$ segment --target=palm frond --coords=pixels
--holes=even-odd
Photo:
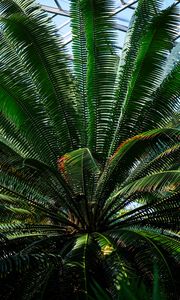
[[[167,195],[163,195],[162,199],[157,199],[157,196],[154,200],[152,197],[148,197],[148,193],[144,198],[137,199],[139,198],[137,196],[135,208],[130,208],[134,202],[134,198],[132,201],[130,199],[122,201],[117,201],[116,206],[106,214],[106,218],[105,222],[109,219],[108,223],[110,227],[117,227],[115,228],[130,226],[134,225],[141,226],[148,226],[152,228],[158,228],[163,230],[166,229],[177,231],[180,225],[179,214],[179,193],[171,194],[170,195],[166,192]],[[129,208],[123,212],[123,209],[126,209],[129,205]]]
[[[28,156],[35,158],[39,158],[40,159],[37,154],[38,153],[35,153],[32,147],[27,141],[25,137],[20,133],[15,125],[11,122],[1,113],[0,115],[1,131],[0,142],[5,144],[16,151],[18,153],[23,157]]]
[[[81,32],[81,43],[79,46],[82,50],[78,50],[76,56],[80,59],[83,51],[84,43],[86,42],[87,55],[86,72],[85,76],[83,80],[86,80],[87,90],[87,95],[88,129],[87,127],[88,135],[88,147],[92,152],[95,155],[101,160],[105,157],[106,149],[106,140],[110,131],[110,123],[113,101],[113,94],[112,92],[115,78],[114,74],[115,66],[115,57],[113,48],[114,38],[114,31],[112,25],[112,21],[108,15],[113,8],[113,2],[103,0],[93,1],[85,0],[80,2],[76,2],[77,8],[79,11],[80,19],[83,24],[81,30],[85,29],[85,42]],[[80,36],[74,36],[74,44],[77,45]],[[74,29],[77,33],[76,27],[74,25]],[[82,117],[86,119],[86,116]],[[80,75],[80,70],[78,72]]]
[[[179,76],[180,70],[180,65],[178,62],[175,66],[163,81],[159,87],[151,96],[151,100],[145,109],[144,109],[143,113],[147,117],[140,121],[139,128],[141,129],[145,129],[150,127],[152,128],[158,125],[159,126],[166,126],[166,124],[172,120],[175,114],[175,113],[179,111],[179,102],[180,94],[179,90],[180,80]],[[178,125],[179,127],[179,121],[178,123],[177,121]]]
[[[170,255],[175,264],[179,259],[179,239],[175,234],[173,240],[173,234],[166,233],[162,234],[157,230],[153,230],[149,228],[136,227],[132,228],[117,229],[107,234],[114,242],[119,249],[123,252],[125,256],[131,256],[137,273],[139,272],[144,274],[144,279],[152,281],[153,267],[154,263],[156,263],[158,267],[159,271],[159,278],[161,278],[161,283],[163,286],[166,281],[166,277],[169,273],[171,282],[168,288],[169,288],[169,292],[173,290],[176,293],[174,289],[174,284],[172,271],[171,266],[169,263],[169,257]]]
[[[143,165],[142,166],[141,168],[137,168],[138,170],[132,173],[137,173],[132,175],[133,179],[139,179],[137,178],[143,177],[146,175],[151,174],[155,172],[161,171],[163,169],[169,170],[170,169],[177,169],[180,162],[180,145],[179,143],[174,146],[169,148],[166,150],[162,152],[156,157],[154,159]],[[126,182],[132,180],[131,176],[129,176]]]
[[[115,110],[115,118],[114,116],[116,126],[112,146],[110,151],[110,155],[119,143],[127,139],[127,138],[145,130],[142,126],[142,121],[144,118],[144,108],[150,103],[152,95],[156,90],[161,82],[165,64],[167,60],[168,52],[173,46],[173,39],[178,36],[177,27],[179,22],[177,6],[174,5],[154,16],[148,25],[144,30],[143,33],[138,40],[140,44],[137,55],[133,60],[134,64],[132,72],[130,71],[131,75],[126,88],[123,95],[119,92],[117,99],[121,99],[121,104],[117,101],[117,106]],[[151,115],[155,123],[156,119]],[[159,111],[161,114],[161,109],[159,105]],[[148,127],[149,130],[154,127]],[[123,72],[127,72],[125,68]],[[121,85],[123,82],[121,79]],[[141,126],[139,129],[138,125]]]
[[[149,191],[153,190],[152,191],[158,190],[158,189],[162,191],[165,190],[172,185],[174,185],[174,190],[177,191],[179,190],[180,172],[179,170],[172,170],[168,171],[165,171],[157,173],[152,174],[148,176],[143,177],[129,184],[118,191],[114,193],[113,198],[116,198],[117,196],[125,194],[127,196],[140,192]]]
[[[78,91],[80,95],[77,95],[77,99],[76,102],[78,103],[79,98],[79,107],[81,115],[82,121],[82,147],[86,147],[88,138],[87,134],[88,124],[88,113],[87,90],[86,76],[87,72],[87,50],[86,46],[85,27],[83,12],[83,2],[78,0],[78,1],[71,0],[71,7],[70,11],[71,15],[72,38],[73,61],[74,71],[76,78],[78,86]]]
[[[50,134],[51,130],[48,123],[50,118],[53,129],[58,137],[58,145],[54,140],[54,145],[60,149],[59,154],[64,153],[73,148],[79,146],[78,120],[74,100],[72,101],[74,94],[73,83],[69,71],[67,55],[60,48],[60,43],[53,25],[48,21],[47,17],[34,3],[27,1],[7,1],[5,0],[1,2],[1,18],[2,38],[7,40],[10,45],[9,49],[10,55],[8,54],[7,47],[4,56],[3,62],[1,65],[2,71],[7,77],[2,83],[2,85],[8,95],[13,88],[13,102],[18,109],[24,112],[35,132],[37,131],[36,125],[43,136],[41,142],[46,141],[46,137],[44,133]],[[13,83],[13,72],[19,83],[18,85]],[[29,116],[25,110],[23,101],[26,101],[26,110],[28,107]],[[52,146],[49,154],[51,158],[53,151]],[[33,95],[36,99],[31,99],[28,95]],[[49,140],[49,148],[53,142]],[[9,117],[13,117],[9,110]],[[6,102],[6,111],[7,113],[8,107]],[[48,125],[49,132],[45,129]],[[20,68],[18,71],[16,65]],[[50,61],[47,57],[51,57]]]
[[[161,129],[157,129],[143,133],[128,139],[121,143],[109,160],[99,180],[96,192],[96,199],[106,199],[114,189],[122,184],[126,183],[126,181],[135,179],[137,173],[141,174],[142,170],[162,153],[162,152],[167,150],[176,143],[178,144],[179,136],[179,132],[177,129],[167,128],[163,128]]]

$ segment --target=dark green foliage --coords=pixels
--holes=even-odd
[[[71,22],[73,37],[73,69],[57,31],[47,16],[34,1],[22,0],[0,0],[0,133],[0,286],[0,298],[4,300],[77,299],[111,299],[148,300],[179,299],[180,291],[178,281],[180,277],[180,169],[180,132],[179,128],[180,80],[178,63],[170,68],[170,73],[164,79],[164,72],[169,54],[174,45],[174,40],[177,36],[178,14],[178,6],[175,4],[165,10],[160,9],[162,1],[139,0],[136,11],[129,28],[119,64],[114,48],[116,41],[114,29],[114,19],[110,17],[114,1],[104,0],[71,0]]]

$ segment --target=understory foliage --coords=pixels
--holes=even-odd
[[[177,118],[180,106],[180,67],[178,63],[168,67],[168,74],[164,75],[169,54],[174,46],[178,33],[179,12],[177,2],[163,11],[161,0],[139,0],[138,5],[129,27],[120,60],[116,52],[116,21],[111,15],[114,8],[114,0],[71,0],[72,54],[74,59],[71,60],[55,27],[50,19],[33,0],[0,0],[0,163],[1,167],[0,180],[0,299],[36,300],[45,299],[166,299],[179,299],[180,291],[178,280],[180,276],[180,173],[179,169],[180,157],[180,130]]]

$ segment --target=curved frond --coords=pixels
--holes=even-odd
[[[41,136],[41,146],[45,149],[47,144],[50,151],[48,157],[56,150],[54,161],[58,155],[57,149],[59,146],[59,154],[62,154],[75,147],[79,146],[78,120],[74,100],[75,99],[74,88],[69,69],[67,56],[61,48],[59,39],[53,26],[48,20],[46,15],[33,3],[28,1],[7,1],[5,0],[1,2],[1,26],[2,30],[1,37],[1,50],[5,49],[1,66],[1,71],[5,75],[1,77],[1,85],[6,96],[6,104],[2,103],[2,106],[6,105],[5,112],[15,122],[14,116],[11,112],[10,103],[14,103],[14,105],[26,120],[29,120],[28,127],[26,131],[26,137],[32,141],[34,135]],[[18,118],[19,128],[23,126],[25,132],[25,125],[22,118]],[[13,84],[14,75],[20,84]],[[40,143],[36,140],[34,146]]]
[[[170,51],[173,46],[173,41],[178,35],[177,27],[179,22],[178,13],[179,12],[178,7],[174,5],[155,15],[149,23],[147,27],[146,26],[138,38],[139,44],[138,52],[133,61],[134,67],[130,71],[131,76],[128,82],[126,82],[127,86],[122,95],[121,89],[117,94],[117,105],[116,103],[114,122],[115,126],[113,141],[110,151],[110,155],[112,153],[119,143],[127,139],[127,138],[145,130],[154,128],[155,126],[148,124],[144,129],[142,126],[142,122],[144,118],[144,112],[146,108],[152,100],[152,94],[155,93],[161,82],[163,76],[164,70],[168,55],[168,51]],[[152,119],[149,122],[156,122],[156,116],[151,114]],[[171,104],[169,99],[169,105],[174,105],[174,99],[171,98]],[[158,110],[159,114],[162,113],[160,104]],[[121,79],[120,84],[124,83]],[[127,68],[122,71],[126,72]],[[121,103],[119,103],[118,99],[120,99]],[[156,123],[156,127],[160,125]],[[162,101],[163,107],[164,105]]]
[[[150,127],[152,128],[156,126],[164,126],[173,119],[175,113],[179,111],[179,105],[180,93],[179,89],[180,83],[180,75],[179,77],[180,69],[180,63],[177,63],[170,73],[166,77],[161,84],[157,89],[151,96],[151,100],[142,113],[147,116],[142,120],[139,121],[138,127],[143,130]],[[179,123],[177,121],[178,125],[179,127]]]
[[[128,139],[121,143],[109,160],[99,180],[96,192],[97,199],[104,199],[102,203],[104,203],[106,199],[115,188],[135,179],[138,173],[143,175],[143,170],[150,164],[164,151],[168,150],[173,145],[177,143],[178,145],[179,137],[179,130],[170,128],[163,128],[161,129],[157,129],[143,133]]]

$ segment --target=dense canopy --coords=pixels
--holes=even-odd
[[[172,64],[168,64],[168,57],[174,46],[178,33],[179,12],[177,2],[163,11],[161,0],[139,0],[138,5],[129,27],[120,60],[115,51],[116,35],[114,28],[114,19],[110,13],[114,8],[114,1],[106,0],[71,0],[70,14],[73,39],[73,61],[71,61],[51,20],[36,2],[27,0],[0,0],[0,7],[0,152],[0,275],[0,294],[3,299],[139,299],[167,299],[178,299],[180,292],[178,281],[180,274],[180,184],[180,142],[179,112],[180,106],[180,64],[176,62]]]

